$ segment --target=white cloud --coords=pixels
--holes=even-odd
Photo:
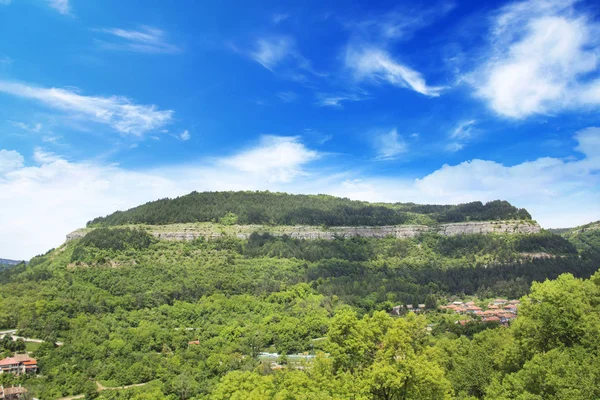
[[[342,102],[354,102],[368,99],[366,96],[355,93],[339,93],[335,94],[319,93],[317,95],[318,99],[316,105],[323,107],[343,108]]]
[[[404,140],[398,133],[395,128],[387,132],[377,133],[374,137],[374,145],[378,155],[377,159],[384,160],[391,160],[397,158],[398,155],[407,151],[407,146]]]
[[[465,145],[463,143],[457,142],[451,142],[446,145],[446,150],[450,152],[455,152],[459,151],[463,149]]]
[[[137,105],[127,98],[120,96],[103,97],[97,96],[85,96],[71,90],[56,88],[42,88],[24,84],[0,80],[0,92],[41,102],[47,106],[65,111],[69,114],[92,121],[108,125],[123,134],[128,134],[140,136],[147,132],[157,130],[172,121],[173,110],[160,110],[154,105]]]
[[[373,47],[361,47],[349,46],[346,52],[345,64],[353,73],[355,78],[360,81],[365,80],[370,80],[376,82],[386,82],[392,85],[413,90],[424,95],[432,97],[437,97],[444,88],[428,86],[425,80],[420,73],[396,61],[384,50]]]
[[[354,173],[317,169],[310,163],[323,155],[306,147],[296,138],[266,136],[254,147],[231,156],[196,165],[179,165],[134,171],[111,165],[55,159],[37,166],[23,166],[23,157],[14,151],[0,150],[0,164],[12,165],[0,176],[0,203],[6,212],[0,213],[0,226],[11,226],[10,230],[0,230],[0,253],[2,257],[17,259],[26,258],[60,244],[65,234],[84,225],[86,221],[119,209],[123,210],[155,199],[182,195],[194,190],[270,190],[297,193],[323,193],[363,200],[439,204],[505,199],[520,207],[526,207],[544,227],[563,227],[577,225],[600,219],[600,160],[599,153],[600,128],[588,128],[574,135],[581,158],[566,160],[546,157],[510,166],[486,160],[469,160],[454,166],[446,165],[420,178],[382,176],[360,177]]]
[[[578,143],[576,150],[580,152],[586,156],[592,162],[600,164],[600,128],[596,127],[591,127],[582,130],[576,133],[575,139]]]
[[[253,173],[264,177],[270,182],[288,182],[297,176],[303,174],[302,166],[321,157],[318,152],[308,149],[300,142],[298,137],[283,137],[267,135],[263,135],[258,146],[242,152],[231,157],[220,159],[219,163],[226,166],[231,167],[239,171]]]
[[[40,147],[36,147],[34,150],[33,158],[36,163],[41,164],[48,164],[62,160],[62,157],[59,156],[54,153],[46,151]]]
[[[154,27],[142,25],[137,29],[128,30],[117,28],[111,28],[97,29],[97,31],[108,34],[113,36],[114,41],[97,41],[104,48],[118,50],[126,50],[145,53],[176,53],[181,51],[181,49],[167,41],[167,36],[163,30]]]
[[[474,125],[478,122],[475,120],[467,120],[459,122],[455,128],[450,132],[449,137],[451,140],[445,147],[447,151],[452,152],[456,152],[462,150],[465,146],[468,141],[474,136],[475,132]]]
[[[327,75],[318,72],[313,69],[309,60],[304,57],[296,47],[295,41],[291,36],[274,35],[259,38],[254,44],[252,50],[246,52],[241,51],[234,47],[235,50],[244,53],[258,63],[270,71],[288,79],[301,83],[306,84],[309,79],[307,75],[322,77]]]
[[[292,102],[297,99],[298,95],[295,92],[289,91],[285,92],[281,92],[277,93],[277,95],[282,101],[287,103]]]
[[[415,32],[425,27],[430,25],[439,19],[445,16],[455,8],[454,2],[444,1],[433,4],[427,4],[427,7],[416,6],[410,3],[401,5],[393,10],[384,14],[367,17],[357,22],[351,22],[345,25],[355,30],[363,37],[373,41],[404,40],[411,38]]]
[[[187,140],[191,139],[191,135],[188,130],[184,130],[179,136],[179,139],[183,141],[187,141]]]
[[[70,14],[70,9],[69,0],[46,0],[48,4],[50,7],[55,9],[56,10],[60,13],[66,15]]]
[[[26,131],[31,132],[37,133],[41,131],[42,127],[42,123],[28,124],[23,122],[15,121],[9,121],[12,125]]]
[[[485,62],[466,78],[476,88],[476,94],[487,102],[490,108],[500,115],[512,118],[523,118],[535,114],[545,114],[600,105],[600,80],[598,74],[598,55],[600,51],[599,26],[587,14],[574,12],[573,1],[555,0],[531,0],[504,6],[497,15],[491,30],[492,49]]]
[[[272,16],[272,20],[274,24],[278,24],[286,20],[290,17],[290,15],[286,13],[277,13]]]
[[[449,137],[456,139],[469,139],[472,135],[473,126],[478,121],[474,120],[468,120],[459,123],[451,133]]]
[[[3,174],[8,172],[22,167],[24,163],[24,159],[21,154],[14,150],[10,150],[0,149],[0,179]]]
[[[264,67],[272,71],[277,66],[287,59],[296,57],[297,53],[295,49],[294,41],[290,37],[282,36],[260,38],[255,45],[255,49],[249,53],[250,56]]]

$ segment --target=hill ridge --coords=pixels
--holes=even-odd
[[[89,222],[87,226],[111,226],[133,224],[161,225],[177,223],[218,222],[228,225],[238,224],[243,225],[257,224],[276,225],[374,226],[405,225],[434,225],[442,223],[499,220],[531,220],[531,215],[524,209],[515,207],[506,201],[496,200],[485,203],[479,201],[455,205],[420,205],[412,203],[372,203],[327,195],[301,195],[282,193],[260,192],[194,192],[172,199],[160,199],[123,211],[117,211],[105,217],[99,217]]]

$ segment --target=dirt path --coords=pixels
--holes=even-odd
[[[98,381],[95,382],[99,392],[107,390],[123,390],[147,385],[149,382],[135,384],[115,387],[107,387],[103,385]],[[57,399],[58,400],[72,400],[81,399],[85,397],[85,395],[81,394],[83,395],[77,395],[65,397]]]
[[[111,390],[122,390],[136,387],[140,387],[148,384],[148,382],[135,384],[128,385],[124,386],[112,387],[106,387],[102,385],[99,381],[95,381],[98,388],[98,391]]]

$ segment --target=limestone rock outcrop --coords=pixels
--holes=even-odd
[[[417,225],[342,227],[321,228],[313,226],[290,226],[271,231],[269,227],[257,225],[251,226],[236,226],[238,233],[233,234],[239,238],[246,239],[254,232],[263,233],[268,232],[275,236],[288,235],[293,238],[304,239],[321,239],[330,240],[336,237],[362,237],[383,238],[389,236],[397,238],[412,238],[427,232],[435,233],[446,236],[453,236],[465,234],[489,234],[493,233],[516,234],[533,234],[541,231],[540,225],[532,221],[479,221],[475,222],[451,223],[433,226]],[[163,228],[159,230],[148,230],[152,235],[162,240],[170,240],[187,241],[202,237],[209,239],[226,236],[226,233],[189,228],[170,231]],[[89,230],[81,229],[67,235],[66,242],[83,237]]]

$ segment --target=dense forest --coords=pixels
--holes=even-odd
[[[526,210],[517,208],[505,201],[498,200],[486,203],[474,202],[457,205],[419,205],[411,203],[370,203],[325,195],[293,195],[284,193],[256,192],[195,192],[176,198],[153,201],[126,211],[118,211],[108,216],[97,218],[89,222],[87,226],[111,226],[133,224],[151,224],[149,225],[201,222],[218,222],[226,224],[314,225],[337,226],[357,226],[368,225],[375,226],[417,223],[428,224],[471,221],[504,220],[530,220],[531,216]]]
[[[142,230],[123,228],[97,228],[84,237],[0,273],[0,329],[18,328],[20,336],[46,340],[40,346],[26,349],[39,360],[40,374],[35,377],[0,376],[2,385],[24,384],[36,398],[51,399],[80,394],[92,399],[351,399],[359,400],[424,399],[594,399],[599,397],[600,367],[596,337],[600,330],[600,259],[597,247],[582,246],[576,234],[564,237],[547,232],[531,235],[507,234],[444,236],[429,233],[410,239],[339,238],[334,240],[302,240],[254,233],[247,241],[228,236],[213,240],[159,241]],[[436,310],[437,303],[467,296],[477,299],[525,297],[518,318],[508,329],[493,323],[458,327],[455,315]],[[396,304],[427,303],[426,315],[391,316],[389,312]],[[278,352],[282,370],[275,370],[258,354]],[[22,350],[23,343],[1,342],[6,356]],[[298,362],[293,354],[308,352],[315,357]],[[127,389],[98,391],[98,387],[118,388],[133,384],[145,384]]]

